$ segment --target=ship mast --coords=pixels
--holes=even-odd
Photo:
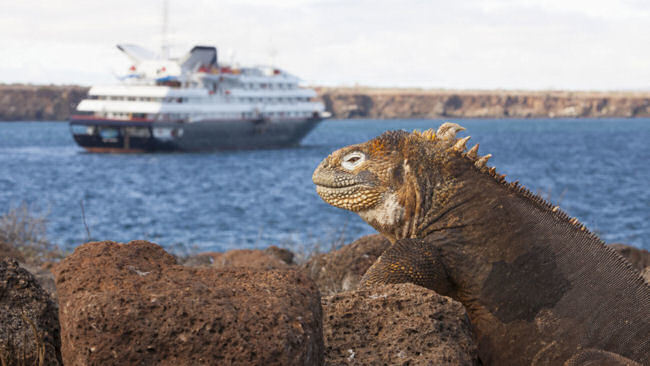
[[[169,59],[169,46],[167,41],[168,25],[168,0],[163,0],[163,10],[162,27],[161,54],[161,58],[165,60]]]

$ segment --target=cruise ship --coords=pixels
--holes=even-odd
[[[132,64],[118,85],[93,86],[70,119],[70,129],[76,142],[90,152],[110,152],[195,151],[234,149],[276,148],[296,145],[321,121],[329,116],[321,102],[315,100],[316,92],[311,89],[300,87],[298,78],[278,68],[270,67],[238,67],[219,63],[216,47],[196,46],[185,56],[179,59],[162,58],[143,48],[133,45],[117,45],[118,49],[128,56]]]

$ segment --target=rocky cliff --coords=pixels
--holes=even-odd
[[[9,85],[0,85],[0,121],[22,121],[57,120],[66,120],[74,110],[79,102],[85,97],[88,91],[88,87],[72,86],[36,85],[26,85],[13,84]]]
[[[471,91],[403,89],[349,88],[320,88],[316,88],[320,98],[335,118],[507,118],[562,117],[650,117],[650,92],[574,92],[552,91]],[[66,120],[82,98],[86,95],[88,88],[79,86],[58,86],[14,85],[0,85],[0,121],[39,120]]]
[[[465,118],[483,118],[588,117],[650,117],[650,92],[574,92],[552,91],[465,91],[443,90],[346,88],[318,88],[318,92],[328,109],[337,118],[442,118],[446,117]]]

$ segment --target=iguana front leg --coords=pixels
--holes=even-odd
[[[366,286],[376,284],[405,283],[412,283],[435,291],[441,294],[448,294],[451,287],[446,271],[442,263],[438,248],[420,239],[401,239],[386,249],[379,259],[370,267],[361,280],[361,285]]]

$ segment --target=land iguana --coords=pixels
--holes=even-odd
[[[458,300],[466,307],[478,341],[480,359],[488,365],[650,365],[650,287],[628,263],[577,220],[515,182],[511,183],[486,164],[491,155],[478,156],[478,144],[467,152],[466,145],[469,137],[457,138],[455,133],[465,129],[454,123],[444,123],[438,130],[421,132],[389,131],[370,141],[337,150],[321,162],[312,176],[318,193],[329,204],[358,213],[363,219],[393,243],[363,276],[362,284],[412,282]]]

